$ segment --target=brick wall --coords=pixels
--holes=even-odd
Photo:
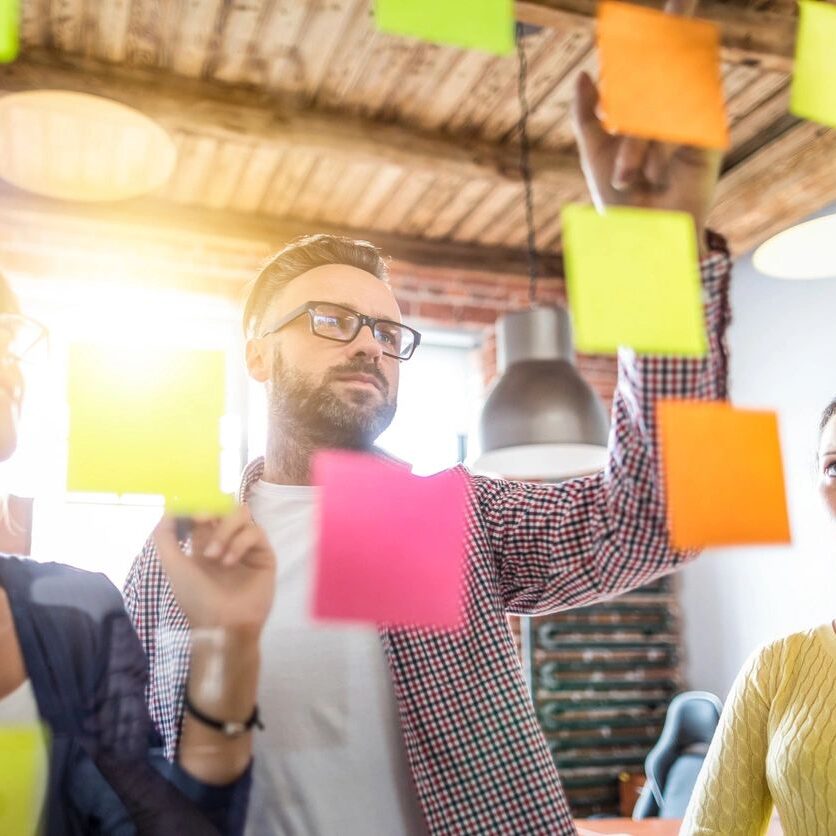
[[[495,322],[502,313],[529,307],[529,286],[527,281],[518,277],[502,279],[491,276],[444,272],[437,275],[424,273],[418,276],[404,270],[393,271],[391,281],[405,318],[418,318],[432,325],[462,328],[481,332],[483,375],[487,386],[496,376],[496,353]],[[610,405],[616,380],[616,365],[614,357],[579,355],[576,360],[580,372],[606,403]],[[565,303],[564,283],[556,280],[543,280],[537,284],[537,301],[546,304]]]

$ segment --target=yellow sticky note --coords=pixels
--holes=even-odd
[[[621,207],[608,208],[603,214],[591,206],[569,205],[562,212],[564,252],[568,300],[572,315],[576,349],[586,353],[615,353],[620,346],[628,346],[640,353],[700,357],[705,355],[707,347],[696,234],[692,217],[685,213]]]
[[[19,50],[19,0],[0,0],[0,63],[10,63],[17,58]]]
[[[799,17],[796,46],[795,65],[791,90],[790,110],[796,116],[836,128],[836,5],[816,0],[802,0],[799,4]]]
[[[627,3],[604,0],[598,8],[597,39],[600,63],[601,108],[605,127],[610,131],[669,142],[711,148],[727,148],[730,142],[722,86],[719,30],[713,23],[673,15]]]
[[[790,530],[777,419],[775,412],[736,409],[726,402],[709,402],[668,400],[657,404],[657,416],[671,541],[676,547],[685,549],[721,545],[790,543]]]
[[[382,31],[419,38],[432,42],[479,50],[490,53],[507,54],[514,50],[516,25],[514,14],[513,0],[375,0],[375,17],[377,25]]]
[[[221,465],[221,419],[225,413],[226,359],[223,351],[129,348],[81,344],[71,347],[69,377],[70,433],[69,439],[68,490],[83,492],[164,495],[168,512],[178,514],[206,513],[223,514],[234,506],[233,497],[220,491]]]
[[[45,729],[39,725],[0,727],[0,833],[24,836],[34,836],[37,832],[43,808],[48,778],[48,761],[49,739]]]

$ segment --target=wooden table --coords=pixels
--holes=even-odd
[[[575,819],[579,836],[599,836],[599,834],[622,834],[622,836],[678,836],[681,820],[651,818],[637,821],[629,818],[611,818],[607,819]],[[782,836],[783,832],[776,815],[770,824],[767,836]]]
[[[637,821],[629,818],[610,818],[608,819],[576,819],[575,822],[580,836],[597,836],[601,834],[625,834],[629,836],[678,836],[681,820],[651,818]]]

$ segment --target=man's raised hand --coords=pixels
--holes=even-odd
[[[604,128],[597,113],[598,92],[594,83],[585,72],[577,80],[572,113],[573,126],[578,144],[583,172],[593,201],[600,211],[607,206],[629,206],[689,212],[694,218],[701,245],[707,217],[711,208],[719,176],[722,153],[715,150],[673,145],[632,137],[609,134]],[[669,14],[692,15],[697,0],[669,0],[665,8]]]

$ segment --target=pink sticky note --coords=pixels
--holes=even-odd
[[[462,473],[449,470],[431,477],[416,477],[405,469],[367,454],[328,451],[316,455],[313,472],[314,482],[322,487],[319,508],[319,534],[312,606],[313,618],[454,629],[462,624],[463,580],[468,488]]]

